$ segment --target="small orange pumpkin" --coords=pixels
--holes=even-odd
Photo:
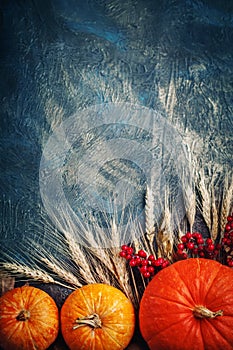
[[[112,286],[104,284],[90,284],[78,289],[70,294],[63,305],[61,311],[61,330],[65,341],[71,350],[101,350],[105,349],[114,350],[121,350],[126,348],[130,341],[133,335],[135,326],[135,317],[133,305],[129,299],[119,290]]]
[[[0,346],[5,350],[34,350],[45,350],[54,342],[58,334],[59,326],[59,318],[58,309],[53,299],[45,292],[37,288],[30,286],[23,286],[6,292],[0,299]]]
[[[177,262],[162,270],[151,280],[146,289],[141,300],[139,314],[140,329],[143,337],[147,342],[151,350],[233,350],[233,269],[212,260],[194,258]]]

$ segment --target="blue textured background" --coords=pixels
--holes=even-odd
[[[97,0],[17,1],[1,1],[0,32],[0,61],[1,77],[0,81],[1,99],[1,163],[0,186],[2,196],[1,205],[1,243],[10,247],[14,239],[21,241],[29,236],[43,243],[43,230],[39,231],[34,230],[42,214],[38,177],[40,160],[44,146],[54,127],[77,111],[97,103],[117,101],[135,103],[154,109],[179,128],[182,135],[197,135],[197,145],[201,139],[200,145],[196,149],[203,161],[203,167],[210,161],[222,170],[232,166],[232,118],[233,100],[232,96],[233,68],[233,1],[201,0],[137,0],[113,0],[107,1]]]

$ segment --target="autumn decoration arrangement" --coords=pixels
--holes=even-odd
[[[3,350],[46,350],[53,344],[60,331],[68,348],[72,350],[123,350],[128,347],[136,331],[141,333],[150,350],[233,350],[233,218],[233,214],[227,214],[222,231],[215,237],[210,233],[207,237],[198,232],[188,230],[183,234],[181,229],[176,235],[169,235],[168,227],[164,223],[157,232],[155,227],[141,235],[140,239],[133,237],[132,242],[120,246],[118,242],[119,232],[115,221],[111,222],[112,238],[114,242],[114,248],[90,248],[80,247],[69,232],[65,236],[48,235],[59,253],[66,254],[67,260],[58,261],[56,257],[47,253],[30,241],[30,249],[34,248],[35,265],[20,264],[16,261],[1,263],[1,275],[14,276],[21,280],[23,275],[27,283],[22,287],[18,287],[4,293],[0,299],[0,345]],[[70,288],[70,293],[59,311],[51,296],[40,289],[29,285],[31,280],[45,283],[56,284]],[[46,268],[41,268],[42,262]]]

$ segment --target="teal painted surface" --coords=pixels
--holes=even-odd
[[[75,114],[82,116],[83,110],[97,104],[122,102],[150,108],[167,120],[174,127],[184,140],[189,140],[204,172],[209,164],[211,168],[219,169],[219,177],[232,168],[233,143],[232,138],[232,115],[233,105],[232,92],[233,70],[233,10],[231,1],[137,1],[101,0],[79,1],[42,1],[3,1],[1,7],[1,27],[0,31],[1,49],[0,56],[1,82],[1,167],[0,184],[2,198],[1,205],[1,243],[2,249],[13,247],[17,257],[17,242],[27,242],[28,236],[46,246],[42,221],[50,220],[43,208],[39,185],[39,171],[42,154],[47,141],[57,126]],[[145,191],[143,170],[124,160],[120,160],[114,164],[120,168],[124,162],[127,163],[129,173],[134,171],[136,182],[141,180],[140,191]],[[76,200],[73,190],[68,183],[68,177],[64,178],[64,186],[68,200],[75,206]],[[177,181],[169,177],[169,185],[176,187]],[[93,131],[98,133],[93,119]],[[120,128],[108,132],[119,132]],[[111,183],[117,180],[110,177]],[[109,177],[109,172],[106,176],[106,182]]]

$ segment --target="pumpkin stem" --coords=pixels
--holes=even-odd
[[[20,321],[25,321],[29,319],[30,317],[30,311],[26,310],[23,309],[23,311],[22,309],[16,317],[17,320]]]
[[[102,324],[98,314],[94,313],[91,315],[89,315],[84,317],[80,317],[75,321],[76,325],[73,326],[73,328],[74,330],[78,328],[83,326],[88,325],[93,328],[101,328]]]
[[[223,311],[221,310],[217,310],[219,311],[214,312],[203,306],[196,306],[193,310],[193,315],[197,318],[202,318],[200,319],[207,318],[214,318],[218,316],[222,316],[223,315]]]

